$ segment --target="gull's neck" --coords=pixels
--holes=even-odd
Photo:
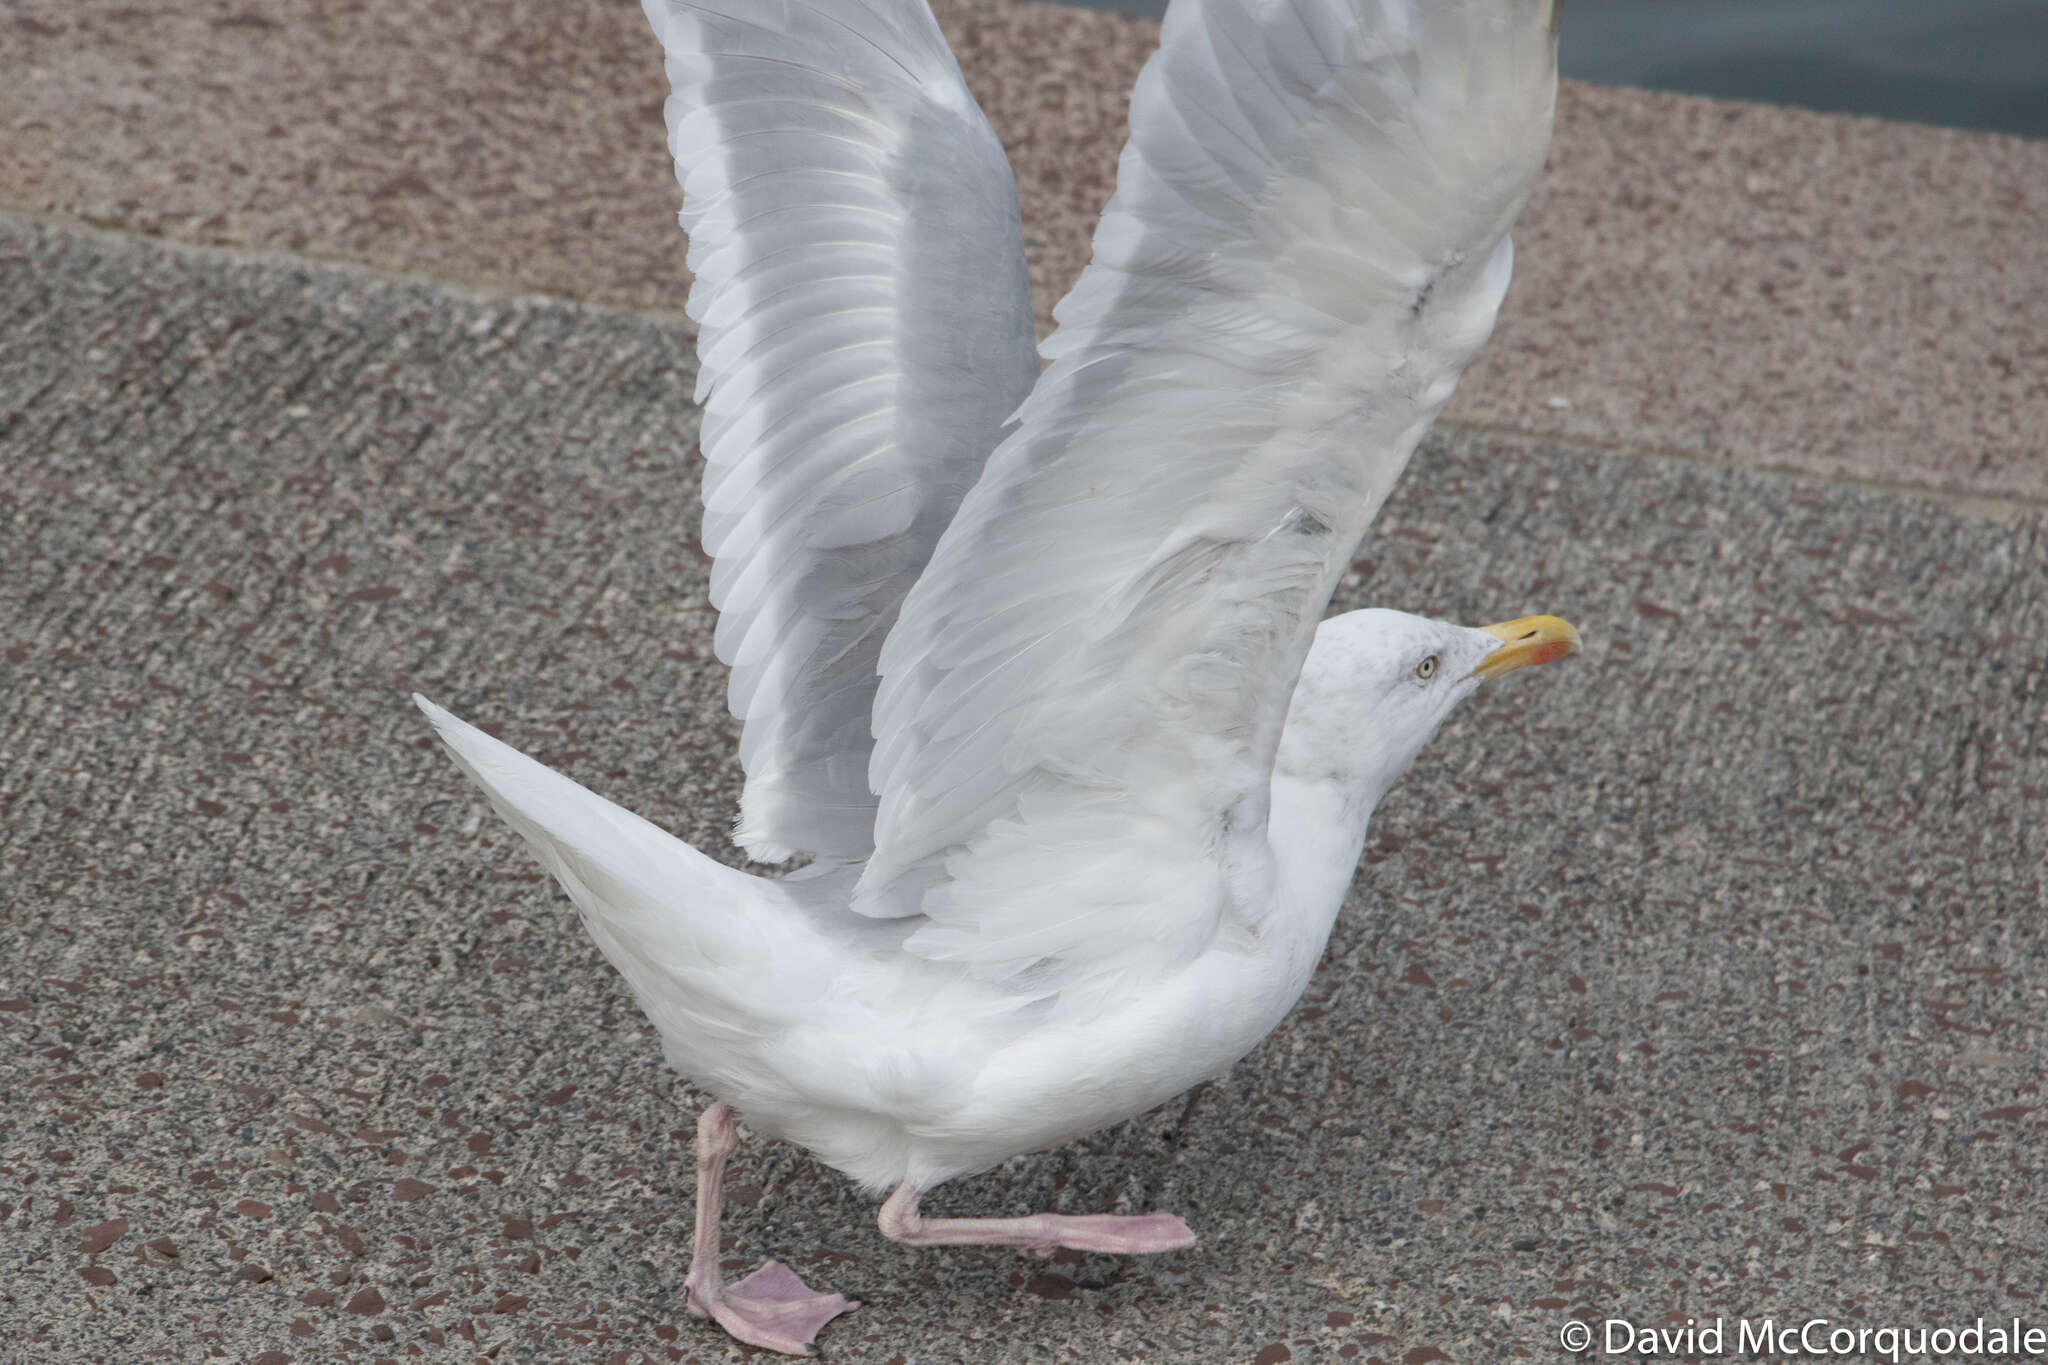
[[[1313,933],[1318,953],[1342,904],[1362,852],[1370,815],[1422,745],[1399,744],[1377,727],[1361,724],[1356,700],[1347,686],[1354,665],[1348,657],[1351,643],[1326,625],[1304,664],[1277,750],[1271,785],[1267,837],[1276,862],[1281,902],[1305,933]]]
[[[1276,772],[1272,781],[1268,839],[1277,863],[1280,897],[1289,912],[1320,942],[1326,938],[1345,897],[1362,851],[1372,807],[1331,782]]]

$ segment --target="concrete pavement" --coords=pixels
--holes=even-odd
[[[721,1361],[747,1354],[683,1314],[693,1097],[549,884],[438,753],[403,697],[414,687],[712,852],[737,793],[695,527],[689,337],[674,319],[4,219],[0,228],[0,883],[0,1320],[25,1359]],[[2004,502],[1995,518],[1903,494],[1595,448],[1457,433],[1422,452],[1341,596],[1477,621],[1556,610],[1586,631],[1585,658],[1506,683],[1458,716],[1380,813],[1354,896],[1304,1008],[1228,1079],[1131,1126],[945,1189],[936,1212],[1172,1207],[1202,1234],[1192,1252],[1152,1261],[901,1250],[872,1230],[873,1206],[793,1150],[748,1143],[737,1160],[730,1263],[776,1256],[867,1304],[823,1336],[833,1361],[1477,1361],[1554,1358],[1565,1321],[1727,1316],[1918,1326],[2041,1314],[2048,1267],[2044,1065],[2048,516]]]
[[[207,0],[145,11],[110,0],[18,0],[0,34],[0,672],[0,1355],[35,1359],[718,1361],[746,1355],[682,1312],[693,1097],[557,896],[436,751],[403,697],[413,687],[717,854],[738,793],[696,537],[691,355],[655,56],[633,3]],[[873,1232],[871,1206],[791,1149],[744,1146],[728,1229],[733,1269],[773,1254],[867,1304],[824,1334],[830,1360],[1477,1361],[1554,1358],[1567,1320],[1767,1317],[1911,1327],[2043,1311],[2045,637],[2048,633],[2048,238],[2039,233],[2048,144],[1567,84],[1553,161],[1518,231],[1518,278],[1498,334],[1404,484],[1342,596],[1478,621],[1557,610],[1586,631],[1584,659],[1508,683],[1457,718],[1381,812],[1354,897],[1305,1006],[1229,1079],[1132,1126],[946,1189],[936,1212],[1173,1207],[1204,1240],[1163,1262],[902,1251]],[[1112,172],[1128,82],[1157,34],[1148,24],[1000,0],[944,0],[939,12],[1018,169],[1041,313],[1078,268]]]
[[[2048,287],[2048,142],[1566,82],[1551,163],[1517,227],[1518,274],[1494,341],[1469,373],[1446,419],[1464,427],[2040,506],[2048,503]],[[686,285],[659,107],[666,90],[657,49],[633,0],[506,0],[486,7],[413,0],[201,0],[150,9],[115,0],[14,0],[1,39],[0,139],[0,207],[196,242],[271,250],[657,310],[680,311]],[[940,0],[935,9],[1017,170],[1041,325],[1079,268],[1114,174],[1130,82],[1158,36],[1149,22],[1009,0]]]

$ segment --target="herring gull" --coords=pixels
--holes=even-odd
[[[738,872],[418,698],[456,760],[552,873],[658,1030],[669,1064],[715,1098],[698,1123],[698,1207],[686,1305],[746,1343],[799,1355],[850,1302],[774,1262],[730,1285],[718,1269],[719,1190],[738,1115],[881,1193],[880,1230],[899,1242],[1138,1253],[1186,1248],[1195,1235],[1171,1213],[932,1219],[918,1203],[936,1184],[1128,1119],[1231,1067],[1277,1025],[1306,987],[1354,873],[1372,809],[1456,705],[1487,678],[1577,652],[1573,628],[1550,616],[1473,629],[1380,609],[1323,616],[1374,515],[1493,323],[1512,269],[1508,231],[1544,158],[1554,110],[1558,0],[1175,0],[1135,89],[1115,193],[1050,338],[1035,350],[1017,195],[1003,155],[924,0],[642,0],[667,56],[669,142],[682,188],[700,366],[706,548],[746,779],[736,839],[759,862],[809,861],[778,878]]]

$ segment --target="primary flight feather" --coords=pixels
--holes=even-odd
[[[1546,153],[1555,93],[1556,0],[1176,0],[1136,89],[1117,188],[1037,367],[1013,180],[923,0],[643,0],[669,60],[669,140],[684,193],[703,401],[705,537],[746,777],[738,839],[757,859],[813,861],[776,880],[734,872],[422,700],[450,750],[561,883],[661,1034],[668,1061],[717,1098],[699,1124],[699,1215],[687,1303],[746,1342],[797,1353],[849,1303],[772,1262],[735,1285],[718,1274],[717,1210],[734,1109],[889,1197],[879,1223],[896,1240],[1140,1252],[1183,1248],[1194,1235],[1171,1214],[925,1219],[917,1200],[939,1182],[1128,1118],[1229,1067],[1276,1025],[1306,986],[1355,868],[1372,808],[1458,702],[1487,677],[1577,651],[1572,628],[1545,616],[1474,630],[1381,610],[1322,619],[1338,576],[1494,319],[1511,273],[1507,232]]]
[[[1001,146],[967,93],[951,53],[924,3],[801,3],[796,0],[729,0],[729,4],[647,4],[647,14],[664,46],[672,92],[665,110],[695,277],[686,311],[698,323],[706,549],[714,557],[711,597],[720,614],[714,646],[731,670],[730,706],[743,722],[741,760],[747,776],[737,839],[755,857],[777,863],[796,853],[859,859],[872,849],[875,799],[866,776],[877,657],[903,598],[1038,372],[1016,192]]]

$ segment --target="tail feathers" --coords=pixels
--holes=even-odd
[[[416,694],[412,699],[433,724],[452,756],[567,892],[605,955],[624,976],[667,1041],[756,1033],[770,1024],[759,1009],[760,993],[798,965],[773,954],[766,945],[779,936],[759,920],[780,910],[763,881],[717,863],[665,831],[519,752]]]

